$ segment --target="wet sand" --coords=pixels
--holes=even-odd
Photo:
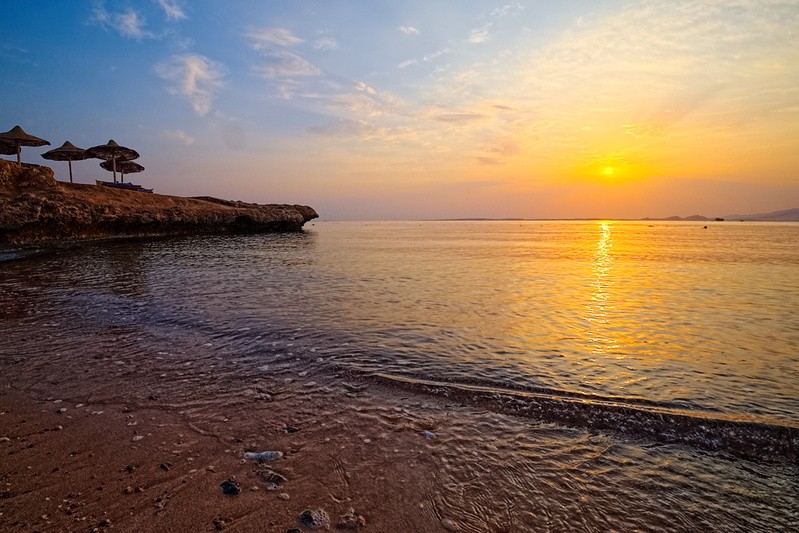
[[[395,431],[364,427],[355,416],[346,422],[319,419],[317,415],[330,409],[298,396],[259,407],[232,402],[201,423],[192,422],[191,409],[174,408],[153,395],[144,403],[79,403],[56,394],[45,399],[16,389],[5,378],[0,399],[0,453],[4,457],[0,465],[0,529],[7,531],[85,531],[113,529],[119,531],[284,531],[301,527],[298,518],[305,509],[323,509],[330,517],[330,530],[367,528],[372,531],[432,531],[457,527],[436,509],[435,468],[435,443],[426,441],[419,428],[396,417]],[[245,451],[280,450],[284,457],[263,463],[244,459]],[[229,480],[242,490],[238,495],[225,495],[219,486]],[[377,451],[391,448],[390,457]]]

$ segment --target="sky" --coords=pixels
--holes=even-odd
[[[50,140],[52,147],[22,149],[23,162],[52,165],[57,179],[68,180],[67,163],[45,161],[39,155],[67,140],[84,149],[113,140],[139,151],[145,171],[130,178],[163,194],[206,195],[252,202],[312,205],[324,220],[369,220],[463,218],[625,218],[752,213],[799,207],[799,4],[798,0],[482,1],[346,1],[77,0],[68,2],[6,2],[0,24],[0,132],[19,124],[29,133]],[[76,182],[109,178],[94,159],[73,163]]]

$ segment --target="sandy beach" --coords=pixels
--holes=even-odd
[[[5,370],[0,398],[0,452],[5,459],[0,463],[0,529],[7,531],[87,531],[113,529],[119,531],[288,531],[303,527],[300,517],[305,510],[323,510],[330,519],[319,524],[324,528],[351,530],[367,527],[372,531],[431,531],[456,524],[437,514],[433,471],[436,467],[436,442],[421,435],[422,428],[405,422],[397,409],[369,426],[362,417],[347,416],[346,410],[359,408],[357,386],[353,387],[353,405],[330,407],[285,388],[284,382],[266,392],[248,391],[261,401],[246,401],[235,392],[224,402],[199,399],[192,404],[170,405],[168,393],[146,394],[127,379],[114,382],[118,396],[129,401],[96,401],[91,394],[74,394],[78,390],[90,391],[98,384],[86,379],[77,384],[70,375],[67,390],[52,382],[47,397],[29,390]],[[263,462],[243,459],[248,451],[279,451],[283,457]],[[241,493],[224,495],[221,485],[230,480]],[[392,449],[388,456],[377,450]]]

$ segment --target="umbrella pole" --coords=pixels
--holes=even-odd
[[[17,164],[21,166],[20,154],[21,150],[20,144],[17,144],[16,146]]]
[[[73,183],[73,177],[72,172],[71,159],[68,159],[69,171],[70,179],[70,183]]]
[[[116,158],[112,156],[113,177],[114,183],[116,183]]]

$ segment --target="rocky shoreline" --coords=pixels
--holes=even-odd
[[[207,197],[188,198],[138,192],[92,185],[57,182],[50,167],[27,164],[20,165],[0,159],[0,250],[53,244],[68,241],[125,237],[150,237],[207,234],[228,234],[286,232],[300,231],[305,223],[318,217],[316,211],[309,206],[273,204],[264,205],[230,201]]]

